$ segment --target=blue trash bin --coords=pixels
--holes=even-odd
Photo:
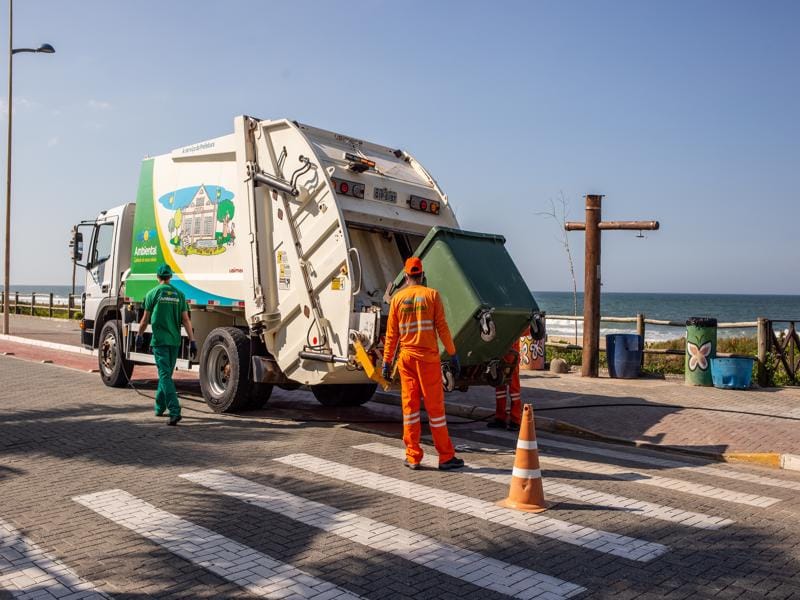
[[[609,375],[613,378],[638,378],[640,374],[640,368],[643,352],[643,341],[642,336],[635,334],[608,334],[606,338],[606,347]]]
[[[713,386],[717,388],[730,389],[746,389],[750,387],[751,383],[754,358],[750,357],[730,357],[726,358],[711,358],[711,370]]]

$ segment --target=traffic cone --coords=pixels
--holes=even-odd
[[[541,472],[536,439],[532,408],[530,404],[525,404],[523,408],[521,423],[509,493],[506,499],[498,503],[501,506],[529,512],[540,512],[546,510],[548,506],[544,498]]]

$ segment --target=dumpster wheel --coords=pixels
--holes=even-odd
[[[487,384],[493,387],[498,387],[503,384],[505,377],[499,360],[493,360],[487,364],[484,376]]]
[[[480,330],[480,336],[483,341],[488,343],[494,340],[496,336],[496,326],[491,315],[494,309],[485,309],[477,317],[479,322]]]

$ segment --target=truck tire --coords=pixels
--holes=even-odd
[[[358,406],[362,405],[370,400],[374,394],[377,388],[377,384],[319,384],[321,385],[311,386],[311,390],[316,399],[324,406],[331,407],[354,406]]]
[[[199,375],[202,394],[209,407],[216,413],[232,412],[243,409],[248,404],[250,393],[249,371],[250,351],[250,341],[245,333],[235,327],[220,327],[211,331],[204,343],[200,354],[199,367]]]
[[[114,320],[109,320],[103,326],[101,330],[98,347],[98,362],[100,375],[105,385],[116,388],[125,387],[130,380],[133,370],[133,363],[125,358],[119,324]]]
[[[243,410],[258,410],[264,407],[270,398],[273,390],[273,384],[257,383],[251,383],[248,398]]]

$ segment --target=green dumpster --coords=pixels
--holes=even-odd
[[[530,326],[538,307],[528,287],[506,249],[504,236],[434,227],[414,252],[423,262],[427,285],[438,290],[442,298],[447,318],[462,365],[467,366],[484,365],[500,359],[507,353],[516,339]],[[402,285],[402,273],[395,281],[396,286]],[[537,320],[535,326],[542,327]]]
[[[686,321],[687,328],[686,339],[685,372],[685,384],[699,386],[712,386],[711,359],[716,357],[717,341],[717,319],[708,317],[692,317]]]

